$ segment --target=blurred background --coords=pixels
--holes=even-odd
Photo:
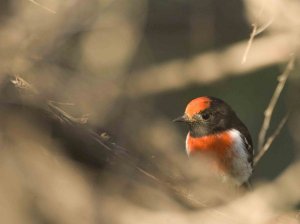
[[[113,175],[104,172],[91,178],[90,171],[74,162],[60,152],[61,145],[25,120],[20,121],[15,118],[0,122],[6,126],[1,132],[1,154],[0,215],[1,223],[142,223],[189,223],[194,220],[204,223],[277,223],[299,223],[299,188],[284,188],[285,184],[292,187],[299,179],[299,168],[286,178],[283,174],[290,171],[299,159],[299,88],[300,2],[296,0],[230,0],[226,1],[206,0],[84,0],[0,0],[0,58],[1,84],[6,80],[7,75],[18,75],[33,86],[42,98],[69,104],[62,107],[75,117],[88,116],[88,125],[95,130],[104,130],[113,136],[114,141],[158,167],[165,175],[180,179],[183,185],[182,177],[192,180],[188,189],[202,197],[201,201],[218,205],[223,212],[186,205],[181,199],[150,183],[139,179],[129,170]],[[268,136],[275,130],[280,120],[288,111],[292,110],[290,118],[270,149],[255,168],[252,180],[255,190],[244,200],[234,201],[226,208],[228,200],[236,197],[233,191],[225,195],[222,185],[210,191],[212,197],[207,196],[209,187],[198,176],[206,175],[199,165],[188,161],[185,152],[186,127],[172,123],[173,119],[182,114],[187,103],[195,97],[206,95],[218,97],[230,104],[250,130],[255,146],[264,117],[264,112],[278,83],[277,77],[283,72],[293,54],[296,62],[273,114]],[[293,201],[274,206],[273,200],[274,187],[282,186],[281,192],[289,192]],[[249,45],[249,39],[254,27],[258,32]],[[255,207],[251,216],[246,205]],[[269,198],[262,201],[258,200],[263,195]]]

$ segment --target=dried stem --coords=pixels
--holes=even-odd
[[[295,57],[293,56],[292,56],[289,62],[284,71],[278,78],[278,84],[276,88],[268,106],[264,114],[264,119],[258,138],[258,153],[256,157],[255,158],[255,164],[257,163],[262,156],[269,148],[271,144],[275,138],[279,133],[283,126],[285,124],[288,117],[288,114],[284,117],[280,123],[272,136],[265,142],[266,136],[266,134],[269,128],[272,117],[273,112],[276,105],[278,101],[280,95],[285,85],[286,81],[290,74],[292,69],[294,68]]]
[[[244,64],[246,62],[247,58],[249,52],[255,36],[258,34],[256,34],[257,32],[257,26],[256,24],[252,24],[253,28],[253,29],[250,36],[248,43],[243,56],[242,61],[241,63]]]
[[[31,2],[39,7],[40,7],[45,10],[53,14],[57,14],[55,13],[57,12],[41,4],[34,0],[28,0]]]
[[[271,18],[267,23],[259,28],[257,28],[255,35],[256,36],[263,32],[273,23],[274,19],[275,18]]]
[[[252,26],[253,28],[248,41],[247,46],[244,52],[241,63],[244,64],[246,61],[251,47],[255,37],[267,29],[273,22],[274,18],[273,18],[268,22],[266,24],[259,28],[258,27],[256,24],[252,24]]]
[[[267,151],[268,150],[275,139],[279,134],[283,127],[287,121],[290,113],[287,113],[282,119],[274,132],[267,140],[263,147],[259,150],[257,155],[255,156],[254,161],[254,166],[256,166],[256,165],[262,157]]]
[[[252,26],[253,28],[245,50],[242,59],[241,64],[244,64],[246,61],[251,47],[254,39],[255,37],[256,36],[261,33],[265,30],[272,24],[273,20],[272,18],[269,22],[260,28],[258,30],[258,26],[257,23],[253,23]],[[260,17],[263,13],[266,5],[266,1],[264,1],[260,11],[259,14]]]
[[[244,64],[246,62],[248,55],[249,52],[253,42],[254,38],[258,35],[264,31],[273,23],[274,17],[273,17],[264,25],[259,28],[258,27],[257,23],[252,24],[252,26],[253,28],[249,38],[247,46],[243,55],[242,62],[240,63]],[[259,13],[258,17],[262,16],[263,13],[265,9],[266,5],[266,1],[263,1],[263,4]]]

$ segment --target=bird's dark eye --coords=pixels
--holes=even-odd
[[[205,113],[201,114],[202,119],[204,120],[208,120],[210,118],[210,114],[208,113]]]

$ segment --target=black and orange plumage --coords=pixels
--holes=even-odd
[[[232,177],[239,186],[247,182],[252,173],[253,167],[253,148],[251,136],[247,128],[228,104],[222,100],[214,97],[205,96],[194,99],[188,103],[183,116],[176,119],[174,121],[184,122],[188,125],[189,129],[186,139],[186,150],[188,155],[192,156],[199,153],[210,156],[219,169],[224,175]]]

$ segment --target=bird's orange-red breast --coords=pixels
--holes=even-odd
[[[194,153],[198,151],[210,151],[215,152],[215,154],[221,157],[226,156],[226,154],[228,154],[230,147],[231,149],[234,142],[230,134],[227,132],[222,132],[222,133],[211,135],[200,137],[191,137],[189,133],[187,137],[188,153],[190,154]]]
[[[252,173],[253,161],[253,150],[251,137],[246,127],[237,116],[230,106],[220,99],[213,97],[204,96],[191,100],[186,107],[184,115],[175,120],[184,122],[188,124],[189,130],[186,140],[186,150],[189,156],[199,153],[198,152],[204,155],[206,154],[212,157],[219,170],[231,177],[240,185],[247,182]]]

